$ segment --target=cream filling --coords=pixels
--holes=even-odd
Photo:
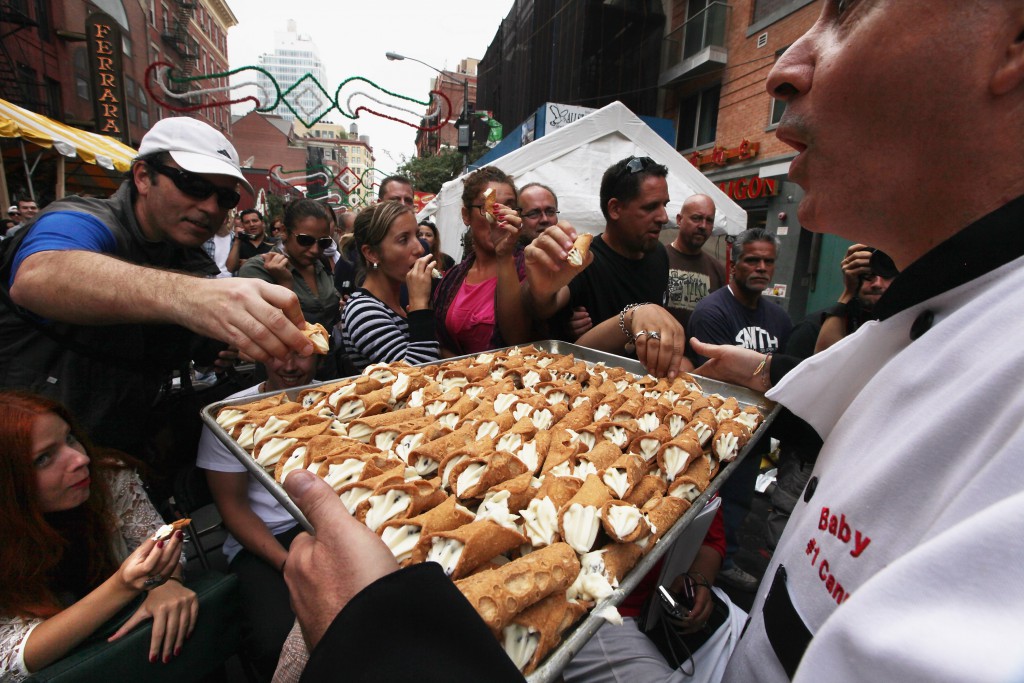
[[[425,411],[428,416],[435,416],[439,415],[450,407],[449,403],[445,401],[434,401],[426,405]],[[411,401],[409,405],[412,405]]]
[[[498,367],[490,372],[490,377],[492,381],[497,382],[501,380],[504,376],[507,370],[503,367]]]
[[[733,418],[738,422],[744,424],[752,432],[757,428],[759,418],[753,414],[748,412],[740,412]]]
[[[640,416],[637,422],[640,430],[646,433],[652,432],[660,426],[661,422],[656,413],[648,413]]]
[[[404,396],[409,389],[410,383],[410,377],[404,373],[399,373],[391,386],[390,395],[392,403]]]
[[[579,503],[573,503],[564,513],[562,519],[562,525],[565,535],[564,540],[575,550],[579,553],[589,552],[594,544],[600,526],[599,509],[594,506],[585,506]]]
[[[305,457],[307,450],[306,446],[298,446],[292,453],[283,465],[280,480],[282,484],[293,470],[303,469],[305,461]]]
[[[522,447],[522,439],[520,434],[514,433],[505,433],[499,439],[494,449],[510,453],[514,453]]]
[[[580,395],[573,400],[571,404],[571,408],[574,409],[580,406],[586,401],[590,401],[590,398],[588,396]]]
[[[408,459],[411,451],[421,445],[425,438],[424,434],[418,432],[407,434],[400,439],[394,446],[394,453],[404,462],[409,464]]]
[[[510,357],[517,357],[522,355],[522,348],[517,346],[510,349],[507,354]]]
[[[662,392],[657,390],[652,389],[644,392],[643,393],[644,398],[652,399],[657,400],[662,394]]]
[[[605,430],[603,433],[604,438],[613,443],[621,449],[625,447],[629,440],[629,432],[622,427],[614,426]]]
[[[365,463],[357,458],[350,458],[337,463],[330,464],[326,473],[323,479],[337,492],[342,487],[348,484],[358,481],[364,469]]]
[[[359,504],[370,497],[373,493],[372,489],[360,486],[356,486],[340,494],[340,499],[350,514],[355,514],[355,511]]]
[[[425,398],[426,387],[421,387],[410,394],[407,402],[407,406],[412,407],[419,407],[423,406]]]
[[[383,542],[389,547],[397,562],[403,562],[411,557],[413,551],[420,540],[422,528],[418,525],[411,524],[396,526],[391,526],[384,529],[381,535]]]
[[[549,392],[546,396],[546,400],[549,405],[553,405],[565,402],[568,397],[564,391],[560,390],[554,390]]]
[[[686,426],[687,422],[681,415],[669,415],[668,425],[672,439],[678,436]]]
[[[256,429],[256,425],[252,423],[247,423],[242,427],[236,440],[239,446],[245,450],[251,452],[255,446],[254,435]]]
[[[365,411],[365,407],[361,399],[354,399],[343,402],[338,406],[337,415],[338,419],[344,422],[348,422],[360,416]]]
[[[438,424],[450,430],[455,430],[458,424],[461,419],[458,413],[452,412],[443,414],[437,419]]]
[[[523,444],[515,455],[527,468],[530,472],[536,472],[539,462],[536,443],[532,441]]]
[[[348,424],[348,432],[347,436],[352,439],[368,444],[370,440],[373,430],[370,426],[364,423]]]
[[[720,462],[730,462],[737,457],[739,438],[736,434],[726,433],[714,442],[714,450]]]
[[[572,467],[568,461],[565,461],[551,468],[547,473],[551,476],[565,476],[570,477],[574,476]]]
[[[580,558],[581,570],[574,581],[568,589],[566,595],[568,600],[580,600],[598,602],[612,594],[617,583],[615,579],[609,580],[606,574],[606,569],[603,559],[604,549],[583,554]]]
[[[681,396],[682,395],[670,389],[663,394],[669,403],[674,405]]]
[[[568,253],[566,258],[569,264],[575,267],[580,267],[583,263],[583,256],[579,249],[574,246]]]
[[[337,419],[332,419],[328,431],[337,436],[347,436],[347,425]]]
[[[447,463],[445,468],[442,473],[441,480],[441,486],[447,490],[451,471],[460,463],[468,458],[470,456],[463,454],[453,458]],[[437,463],[435,463],[435,470],[437,466]],[[419,471],[418,466],[416,471]]]
[[[533,389],[532,388],[541,381],[541,375],[534,370],[530,370],[522,376],[522,380],[524,387]]]
[[[326,335],[319,333],[311,335],[307,338],[313,343],[316,353],[321,354],[327,354],[329,350],[329,343]]]
[[[408,510],[412,500],[408,493],[393,488],[382,495],[374,495],[369,498],[370,503],[365,520],[365,525],[375,532],[385,522],[395,518],[399,515]]]
[[[481,423],[477,429],[475,439],[478,441],[496,438],[500,431],[500,427],[497,422],[488,420]]]
[[[686,465],[689,458],[689,453],[685,450],[677,446],[670,446],[665,449],[664,455],[665,473],[666,478],[671,481],[682,472]]]
[[[615,385],[618,392],[622,392],[630,386],[630,381],[626,379],[620,379],[615,381]]]
[[[610,404],[600,404],[597,408],[594,414],[594,421],[598,422],[606,420],[611,415],[612,409]]]
[[[246,411],[231,409],[220,411],[215,421],[220,426],[226,431],[230,431],[246,416]]]
[[[420,476],[425,478],[437,471],[439,463],[432,459],[425,456],[419,456],[411,466]]]
[[[635,532],[640,522],[641,512],[632,506],[620,505],[610,507],[606,521],[619,539],[624,538]]]
[[[526,417],[529,417],[534,408],[528,403],[520,402],[515,405],[512,414],[516,422]]]
[[[609,468],[603,475],[602,480],[615,494],[617,498],[622,499],[629,486],[628,477],[626,471],[620,468]]]
[[[536,365],[542,368],[545,368],[552,363],[553,363],[555,359],[551,357],[546,357],[537,361]],[[535,355],[530,357],[535,358]]]
[[[554,416],[552,412],[544,407],[533,411],[531,418],[537,428],[541,430],[546,430],[550,429],[554,422]]]
[[[593,433],[586,431],[578,433],[578,441],[585,446],[587,451],[592,450],[597,441],[596,437]]]
[[[256,443],[269,436],[283,432],[289,421],[271,415],[262,427],[256,428],[253,435],[253,441]]]
[[[471,463],[459,476],[456,481],[455,492],[456,496],[460,498],[464,495],[466,491],[475,486],[478,485],[486,468],[486,463]]]
[[[524,533],[530,540],[534,548],[538,548],[548,546],[555,542],[558,534],[558,525],[557,512],[551,499],[546,497],[541,499],[532,499],[526,509],[520,512],[524,525]]]
[[[642,438],[640,441],[640,454],[644,457],[647,462],[655,458],[662,445],[662,444],[657,438]]]
[[[484,388],[483,386],[477,385],[478,386],[468,387],[464,393],[470,398],[475,401],[477,401],[479,396],[483,392]]]
[[[369,366],[363,371],[363,375],[371,377],[385,384],[392,382],[396,376],[395,374],[386,363],[377,363]]]
[[[431,541],[431,548],[427,554],[426,561],[431,561],[439,563],[447,576],[451,576],[453,573],[460,559],[465,546],[461,541],[444,537],[434,537]]]
[[[494,359],[494,355],[491,353],[480,353],[474,360],[475,363],[483,365],[490,364]]]
[[[374,440],[374,445],[381,450],[386,452],[391,450],[399,434],[398,429],[389,429],[382,432],[378,432]]]
[[[442,388],[442,392],[446,392],[453,388],[464,388],[469,382],[467,378],[463,376],[445,376],[440,382]]]
[[[508,502],[511,495],[509,491],[499,491],[486,494],[476,513],[475,521],[490,520],[508,529],[518,531],[517,523],[519,516],[509,511]]]
[[[593,462],[582,460],[576,466],[573,470],[572,476],[585,481],[587,477],[592,474],[597,475],[597,469]]]
[[[670,494],[671,496],[692,502],[699,496],[701,492],[695,484],[691,483],[684,483],[671,489]]]
[[[500,414],[508,410],[519,401],[519,397],[514,394],[506,393],[502,393],[497,396],[494,401],[493,406],[496,413]]]
[[[296,438],[272,438],[262,445],[256,458],[257,463],[263,467],[269,469],[276,465],[285,451],[298,442]]]
[[[540,634],[532,628],[513,623],[503,627],[502,645],[506,653],[520,671],[526,667],[533,657],[539,644]]]
[[[716,414],[716,419],[718,422],[722,422],[728,419],[731,419],[735,417],[737,411],[733,409],[728,409],[724,408],[720,408]]]
[[[355,394],[355,384],[349,383],[337,389],[328,397],[328,404],[335,405],[343,398],[351,396]]]
[[[713,435],[711,428],[706,424],[700,421],[690,423],[691,427],[697,435],[702,446],[706,446],[707,443]]]

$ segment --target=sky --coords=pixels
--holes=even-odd
[[[232,69],[258,63],[258,56],[273,49],[275,31],[285,31],[288,19],[295,19],[299,33],[310,34],[327,68],[332,97],[340,82],[351,76],[363,76],[387,90],[425,101],[436,72],[414,61],[388,61],[384,53],[390,51],[421,60],[436,68],[456,70],[462,58],[481,58],[515,0],[447,0],[441,3],[418,0],[366,0],[356,3],[313,2],[309,0],[227,0],[239,23],[228,31],[228,57]],[[357,121],[360,135],[369,135],[376,159],[376,168],[386,174],[393,172],[402,160],[415,154],[415,128],[363,113]],[[348,126],[352,121],[334,111],[326,120]],[[232,111],[243,115],[253,107],[246,104]],[[343,90],[341,105],[345,105],[351,85]],[[409,108],[422,113],[423,106],[408,103]]]

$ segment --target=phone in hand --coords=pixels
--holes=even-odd
[[[682,619],[688,616],[690,610],[674,598],[676,597],[664,586],[659,586],[657,590],[660,599],[665,610],[672,616],[678,619]]]

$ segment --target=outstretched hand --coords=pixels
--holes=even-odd
[[[630,330],[636,338],[635,342],[637,358],[647,369],[649,373],[657,377],[667,377],[671,380],[682,370],[689,370],[693,365],[684,357],[685,343],[685,332],[675,317],[660,305],[648,304],[634,309],[632,313]]]
[[[571,224],[563,220],[544,230],[525,250],[526,273],[530,291],[535,301],[542,302],[552,297],[593,261],[593,253],[589,251],[581,269],[571,266],[566,259],[578,234]]]
[[[321,479],[303,469],[290,473],[284,485],[287,492],[312,525],[317,535],[301,534],[292,542],[285,564],[284,576],[290,592],[292,605],[310,652],[314,649],[336,616],[357,593],[376,580],[398,569],[398,565],[391,552],[378,536],[350,515],[333,489]]]
[[[694,338],[690,340],[692,348],[700,355],[709,359],[694,371],[701,376],[743,386],[756,391],[765,391],[762,377],[753,373],[765,358],[765,355],[756,351],[737,346],[706,344]]]

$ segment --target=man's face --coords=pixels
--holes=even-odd
[[[679,230],[678,240],[684,251],[688,253],[697,253],[703,246],[712,233],[715,216],[715,207],[713,202],[708,196],[694,196],[686,201],[677,217],[677,223]]]
[[[144,163],[137,163],[133,168],[133,178],[137,188],[136,215],[142,231],[149,240],[170,243],[187,247],[199,246],[213,235],[226,218],[229,209],[221,208],[218,204],[216,192],[201,200],[180,191],[170,179]],[[202,175],[217,188],[236,189],[239,181],[229,176],[215,175]],[[172,160],[165,165],[174,168],[178,167]]]
[[[666,178],[648,175],[641,181],[639,195],[627,202],[620,202],[616,199],[609,200],[608,210],[611,221],[608,226],[609,231],[614,231],[614,239],[631,251],[648,253],[658,244],[660,232],[669,219],[666,209],[669,200],[669,196]]]
[[[865,273],[860,276],[860,286],[858,292],[858,298],[863,306],[869,309],[873,309],[882,295],[884,294],[893,280],[893,278],[885,278],[874,273]]]
[[[788,175],[806,191],[798,212],[800,223],[814,231],[829,232],[886,250],[900,266],[922,254],[933,240],[927,231],[899,230],[899,226],[917,225],[938,211],[948,212],[948,203],[935,195],[961,183],[961,177],[952,175],[962,162],[950,156],[950,147],[934,141],[961,139],[965,130],[977,131],[977,105],[989,100],[991,53],[1001,15],[986,3],[914,0],[889,1],[824,2],[822,13],[812,28],[779,58],[767,80],[767,91],[788,104],[776,136],[798,151]],[[890,154],[898,148],[909,153]],[[987,139],[978,131],[976,140]]]
[[[398,201],[410,207],[414,207],[414,196],[412,186],[407,184],[394,181],[390,181],[385,187],[381,189],[380,201]]]
[[[242,218],[242,225],[246,233],[254,237],[261,236],[264,232],[264,222],[257,213],[246,213]]]
[[[294,352],[290,352],[283,360],[272,358],[268,361],[265,367],[267,374],[266,391],[273,391],[283,390],[301,386],[308,384],[312,381],[316,371],[319,357],[315,354],[305,357],[300,356]]]
[[[534,186],[520,192],[519,197],[520,216],[522,217],[522,235],[526,241],[531,241],[547,228],[558,222],[557,201],[552,193],[541,187]]]
[[[733,266],[732,284],[747,294],[760,294],[769,286],[773,277],[776,257],[776,248],[773,242],[759,241],[744,244],[742,253]]]
[[[20,215],[22,222],[27,222],[33,219],[37,214],[39,210],[36,202],[29,200],[19,200],[18,205]]]

